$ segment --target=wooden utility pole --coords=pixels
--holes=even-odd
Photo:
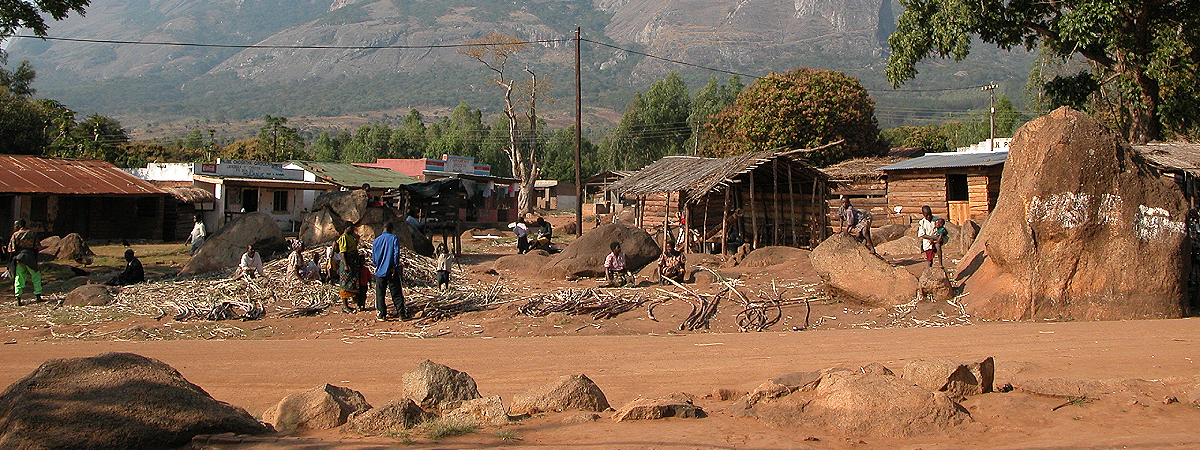
[[[581,109],[581,72],[580,68],[581,52],[581,30],[578,26],[575,31],[575,134],[574,163],[576,192],[577,196],[576,207],[576,236],[581,236],[583,231],[582,221],[582,217],[584,197],[584,192],[581,175],[581,128],[582,124]]]

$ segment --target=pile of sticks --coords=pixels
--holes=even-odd
[[[590,289],[566,289],[530,298],[519,309],[520,314],[533,317],[543,317],[551,313],[558,312],[570,315],[591,315],[594,320],[608,319],[640,307],[648,301],[637,291],[621,289],[588,288]]]
[[[415,316],[420,318],[414,323],[418,326],[427,326],[437,322],[450,319],[462,313],[484,310],[498,304],[505,303],[501,296],[504,286],[499,283],[498,277],[496,281],[491,287],[477,289],[457,290],[410,289],[410,300],[406,306]]]
[[[173,303],[169,306],[174,307],[175,313],[172,317],[175,321],[198,320],[218,321],[223,320],[258,320],[265,316],[266,312],[261,303],[253,303],[234,301],[222,301],[208,305],[201,305],[182,303]]]

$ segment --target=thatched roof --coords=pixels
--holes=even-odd
[[[667,156],[651,164],[608,186],[607,190],[617,192],[621,195],[631,195],[635,196],[674,192],[684,192],[690,201],[698,200],[714,190],[721,190],[736,182],[738,177],[752,172],[766,164],[777,160],[784,165],[784,170],[795,170],[803,179],[826,178],[825,174],[802,161],[795,159],[792,155],[810,150],[771,150],[766,151],[746,153],[725,158],[709,158],[689,156]]]
[[[877,180],[886,176],[886,172],[878,171],[875,169],[909,159],[908,157],[888,156],[886,157],[876,157],[858,158],[849,160],[827,167],[820,169],[834,181],[848,181]]]
[[[194,187],[181,186],[179,187],[166,187],[162,189],[175,198],[182,202],[191,204],[215,202],[216,198],[214,194],[203,189]]]

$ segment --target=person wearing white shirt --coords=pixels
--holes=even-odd
[[[194,226],[189,236],[189,240],[191,241],[191,255],[195,255],[195,254],[206,238],[207,234],[203,220],[197,215]]]
[[[932,267],[937,251],[936,243],[940,241],[941,235],[937,233],[936,217],[932,215],[930,207],[926,205],[921,207],[922,217],[918,224],[918,236],[921,240],[921,249],[930,267]]]
[[[265,276],[263,265],[260,254],[255,250],[253,246],[248,246],[246,252],[241,256],[238,269],[238,276],[248,276],[252,278],[256,276]]]

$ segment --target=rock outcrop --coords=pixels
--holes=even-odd
[[[402,383],[404,396],[411,399],[427,411],[438,413],[456,408],[464,401],[480,398],[474,379],[465,373],[431,361],[427,360],[419,364],[416,370],[403,374]]]
[[[864,244],[851,237],[836,232],[813,250],[810,256],[813,267],[831,289],[854,300],[867,304],[886,306],[907,303],[916,297],[918,285],[916,277],[903,268],[893,266],[881,258],[870,253]]]
[[[278,432],[287,433],[297,430],[322,430],[335,428],[346,423],[350,415],[371,409],[371,406],[359,392],[347,388],[325,384],[309,390],[289,395],[262,413],[262,420],[273,425]]]
[[[604,411],[610,408],[609,402],[600,388],[585,375],[565,375],[554,381],[515,396],[510,407],[510,413],[517,415],[570,410],[595,411]]]
[[[246,251],[247,246],[254,245],[265,258],[274,251],[286,251],[286,244],[281,230],[270,215],[260,212],[255,212],[242,215],[209,235],[204,241],[198,251],[187,263],[180,272],[180,276],[194,275],[232,268],[237,266],[241,255]]]
[[[662,249],[649,234],[642,229],[618,223],[605,225],[589,231],[575,241],[559,254],[553,257],[545,267],[547,275],[559,277],[575,276],[586,277],[601,277],[605,275],[604,264],[605,259],[610,252],[610,243],[619,241],[627,262],[627,268],[631,273],[636,273],[661,255]]]

